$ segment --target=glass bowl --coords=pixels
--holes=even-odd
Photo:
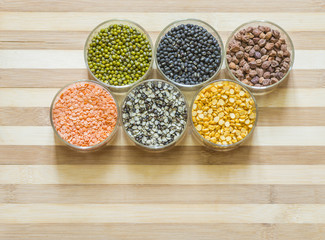
[[[113,139],[117,132],[119,127],[118,127],[120,119],[120,115],[119,110],[118,103],[116,99],[112,93],[105,87],[105,85],[96,81],[90,80],[77,80],[65,86],[58,91],[54,97],[51,104],[50,111],[50,120],[52,128],[55,133],[55,134],[60,140],[62,142],[67,146],[72,149],[81,152],[88,152],[97,150],[105,146]],[[116,124],[113,130],[108,136],[106,139],[99,143],[91,146],[85,146],[87,147],[79,146],[70,143],[61,137],[56,128],[54,124],[53,117],[53,110],[58,98],[66,89],[77,83],[89,83],[98,85],[103,89],[107,91],[112,97],[115,102],[117,109],[117,117]]]
[[[158,71],[162,76],[165,79],[171,82],[175,85],[182,90],[187,90],[191,91],[199,89],[202,86],[206,83],[211,81],[217,77],[221,70],[224,58],[224,46],[221,38],[217,31],[210,25],[207,23],[201,20],[195,19],[184,19],[186,20],[181,20],[175,21],[171,23],[162,30],[158,36],[155,45],[154,52],[154,56]],[[157,56],[157,52],[160,42],[165,35],[167,33],[173,28],[183,24],[192,24],[200,26],[204,28],[218,41],[221,51],[220,65],[219,66],[214,74],[210,78],[203,82],[199,84],[191,85],[182,84],[175,81],[164,74],[158,63]]]
[[[249,27],[256,27],[260,25],[269,27],[272,29],[277,30],[280,32],[281,38],[284,38],[286,42],[289,51],[291,55],[290,58],[291,59],[289,68],[288,70],[283,77],[283,78],[274,84],[266,86],[259,87],[251,86],[241,82],[231,71],[229,67],[228,61],[226,59],[227,76],[232,79],[234,79],[243,84],[255,95],[262,95],[270,93],[283,83],[287,78],[289,74],[290,73],[294,63],[295,54],[294,47],[293,43],[290,37],[286,31],[276,24],[269,21],[263,20],[255,20],[243,24],[236,28],[231,34],[227,41],[225,50],[227,53],[228,47],[230,42],[234,37],[240,30],[245,29]]]
[[[176,86],[169,82],[159,79],[150,79],[138,83],[134,86],[129,91],[125,97],[121,106],[121,112],[120,110],[121,116],[121,123],[124,130],[124,131],[130,140],[131,139],[134,144],[141,149],[146,151],[153,152],[160,152],[165,151],[170,149],[179,143],[183,138],[188,126],[189,118],[189,111],[187,103],[186,98],[183,94]],[[138,142],[134,137],[129,134],[127,130],[123,121],[123,109],[126,103],[127,96],[135,89],[149,82],[153,82],[158,83],[160,82],[172,86],[175,90],[179,92],[184,101],[187,114],[186,118],[186,122],[183,130],[179,136],[175,138],[172,142],[166,145],[156,146],[149,146]]]
[[[153,55],[153,44],[151,39],[147,31],[142,27],[138,24],[134,22],[129,20],[119,19],[112,19],[99,24],[92,30],[90,34],[89,34],[84,46],[84,60],[89,73],[93,79],[94,79],[103,84],[115,92],[125,92],[129,90],[132,86],[148,77],[152,69],[153,64],[154,60]],[[115,24],[121,24],[129,26],[137,29],[138,31],[146,36],[150,44],[151,50],[151,59],[149,67],[145,74],[137,81],[133,83],[127,85],[119,86],[112,85],[108,83],[103,82],[97,78],[95,76],[91,71],[89,67],[87,58],[89,46],[94,36],[98,34],[99,33],[101,29],[106,28]]]
[[[217,151],[229,151],[234,149],[238,147],[243,143],[248,140],[254,131],[258,120],[258,109],[256,99],[246,86],[240,82],[234,80],[226,79],[219,79],[205,84],[202,88],[197,91],[192,100],[191,106],[190,109],[190,119],[195,138],[205,146],[209,148],[210,149]],[[211,84],[221,82],[226,82],[226,81],[239,85],[251,96],[254,102],[256,115],[255,121],[252,128],[245,137],[241,140],[235,143],[226,145],[216,144],[204,138],[197,130],[193,122],[192,115],[193,104],[194,104],[196,98],[202,90]]]

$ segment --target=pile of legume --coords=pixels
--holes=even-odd
[[[105,140],[113,130],[117,122],[117,107],[113,98],[109,92],[99,85],[91,82],[77,82],[64,89],[58,96],[55,101],[52,112],[53,123],[57,131],[62,138],[71,144],[84,147],[95,145]]]
[[[254,125],[256,117],[256,110],[254,101],[250,94],[242,87],[238,84],[227,81],[221,81],[212,83],[200,91],[195,100],[192,109],[192,120],[196,129],[200,135],[210,142],[221,145],[226,145],[235,143],[245,138],[249,132],[250,132]]]
[[[247,85],[258,87],[268,86],[279,82],[286,74],[290,70],[291,55],[286,41],[278,30],[265,26],[259,26],[257,27],[249,27],[242,29],[237,33],[234,36],[229,43],[226,56],[228,65],[234,76]]]
[[[100,30],[97,35],[93,37],[88,49],[87,58],[89,68],[96,78],[107,84],[118,86],[128,85],[133,83],[140,79],[148,71],[151,61],[152,55],[152,51],[150,43],[146,35],[135,28],[127,25],[119,24],[120,25],[114,24]]]
[[[160,68],[167,77],[178,83],[189,85],[193,85],[201,83],[212,77],[217,70],[221,62],[221,49],[217,40],[214,36],[201,26],[190,24],[182,24],[173,28],[163,36],[157,50],[157,60]]]
[[[163,146],[167,145],[172,142],[180,136],[185,128],[187,120],[187,112],[186,101],[178,89],[169,83],[161,81],[147,81],[135,87],[127,96],[122,107],[122,117],[124,126],[128,134],[137,142],[144,145],[152,147]]]

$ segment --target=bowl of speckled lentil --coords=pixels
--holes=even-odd
[[[221,79],[207,84],[200,89],[195,96],[191,105],[191,119],[194,135],[205,145],[213,150],[226,151],[234,149],[247,140],[252,134],[256,126],[258,116],[256,99],[244,85],[233,80]]]
[[[114,19],[102,23],[95,27],[93,31],[89,35],[86,41],[84,49],[84,58],[88,71],[92,78],[103,83],[113,91],[120,92],[127,92],[134,84],[147,78],[152,69],[153,61],[152,41],[146,30],[136,23],[128,20],[120,20]]]
[[[144,150],[153,151],[163,151],[169,149],[177,144],[183,137],[188,125],[188,108],[185,96],[182,93],[176,86],[166,81],[157,79],[150,79],[137,84],[129,91],[122,104],[121,113],[123,128],[128,137],[138,146]]]
[[[196,90],[206,83],[216,78],[218,75],[221,69],[224,57],[224,49],[222,40],[219,34],[212,26],[205,22],[197,19],[187,19],[173,22],[164,28],[160,33],[155,44],[155,60],[158,70],[163,77],[174,84],[182,90]]]
[[[109,143],[113,138],[118,130],[118,124],[120,116],[118,109],[118,104],[115,98],[110,91],[106,88],[104,84],[91,80],[78,80],[60,89],[53,99],[50,110],[50,119],[53,130],[58,138],[67,146],[75,150],[82,151],[92,151],[100,149]]]
[[[226,65],[228,76],[231,78],[241,82],[255,95],[263,95],[271,92],[281,85],[286,80],[293,66],[295,53],[293,43],[290,37],[286,31],[275,23],[263,20],[255,20],[241,25],[232,32],[226,43]]]

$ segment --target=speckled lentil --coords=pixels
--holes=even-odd
[[[148,146],[164,146],[170,144],[181,135],[186,126],[187,118],[187,112],[186,101],[178,89],[169,83],[161,81],[147,81],[135,87],[127,96],[122,107],[122,118],[124,126],[128,134],[138,143]]]
[[[198,133],[207,140],[213,143],[221,145],[226,145],[233,144],[245,138],[254,126],[256,115],[256,107],[253,99],[249,93],[242,87],[238,84],[227,81],[218,81],[210,84],[199,92],[192,106],[192,120]]]

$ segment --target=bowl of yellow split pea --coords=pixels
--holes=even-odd
[[[257,105],[256,100],[249,90],[245,86],[245,85],[233,80],[225,79],[219,79],[205,85],[196,93],[191,105],[191,121],[195,137],[202,143],[209,148],[218,151],[228,151],[236,148],[249,139],[255,129],[258,117]]]

